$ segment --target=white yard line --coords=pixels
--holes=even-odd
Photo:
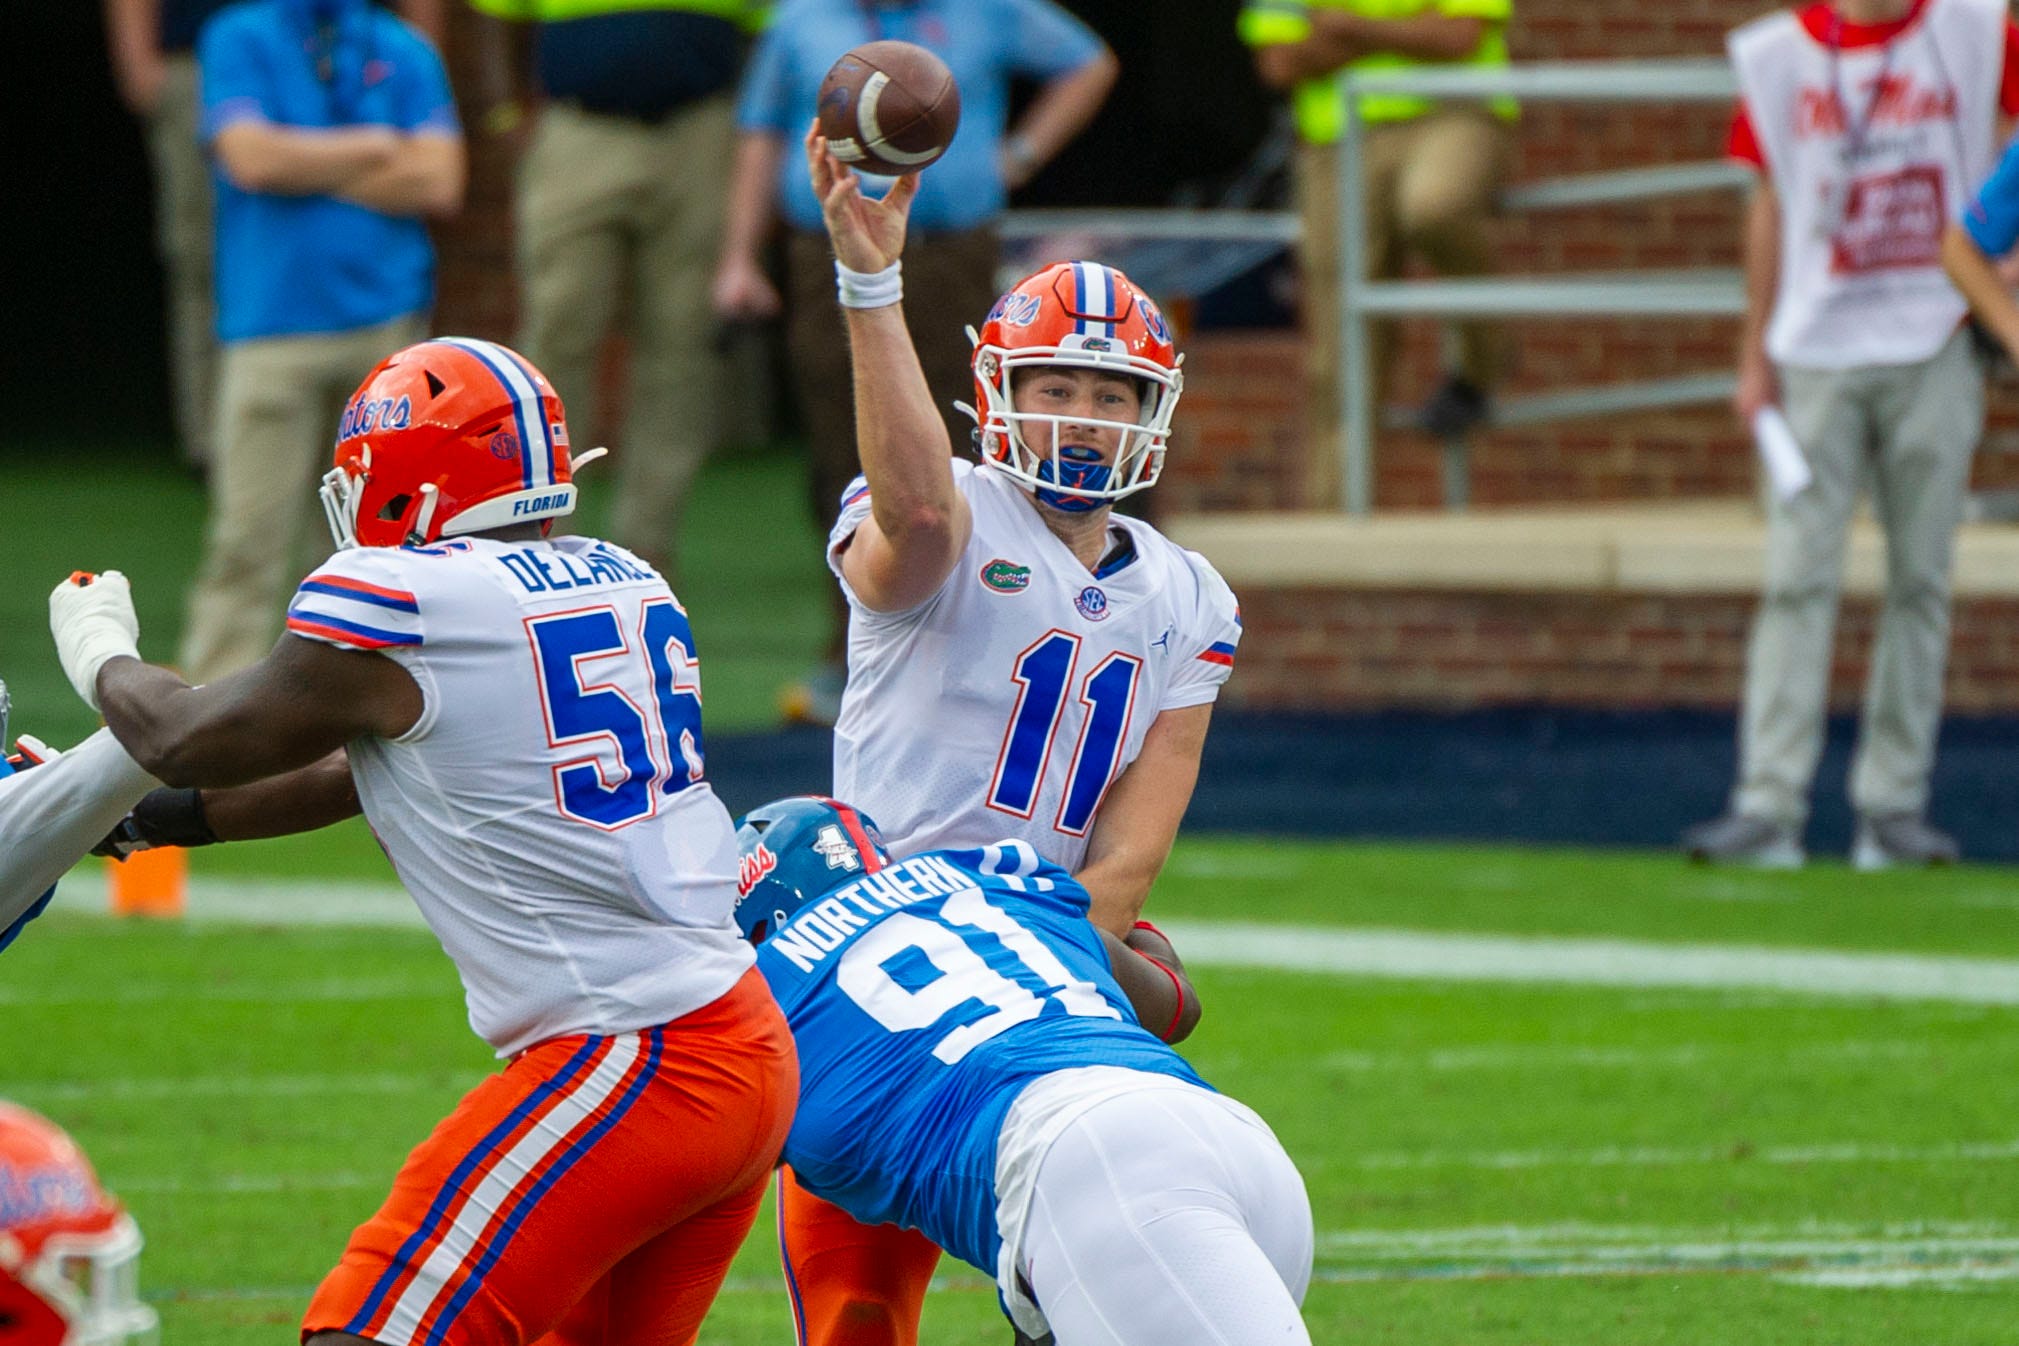
[[[1332,974],[1468,982],[1538,983],[1707,990],[1759,990],[1820,996],[1946,1001],[1990,1005],[2019,1005],[2019,960],[1569,937],[1481,935],[1464,933],[1290,926],[1179,919],[1165,924],[1190,964]],[[278,883],[269,880],[205,879],[191,883],[188,914],[193,921],[419,927],[422,922],[410,899],[396,887],[364,884]],[[82,871],[65,882],[58,901],[69,911],[104,911],[102,876]]]

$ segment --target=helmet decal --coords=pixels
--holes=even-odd
[[[535,372],[514,352],[489,342],[465,338],[438,338],[438,343],[469,352],[495,376],[510,398],[518,439],[525,449],[520,462],[524,487],[553,484],[556,458],[554,439]]]

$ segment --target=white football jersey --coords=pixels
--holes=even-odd
[[[703,777],[698,668],[686,614],[658,573],[610,542],[571,537],[545,541],[456,540],[426,548],[359,548],[339,552],[300,585],[288,612],[294,635],[389,656],[412,674],[426,701],[420,720],[399,739],[365,738],[349,744],[350,763],[367,820],[463,979],[472,1027],[503,1056],[559,1034],[629,1032],[683,1016],[724,994],[755,961],[732,921],[738,858],[731,819]]]
[[[1069,871],[1080,869],[1099,804],[1113,781],[1136,758],[1151,724],[1161,711],[1212,702],[1231,671],[1241,627],[1234,595],[1210,564],[1137,519],[1111,516],[1133,545],[1126,555],[1092,574],[1047,527],[1024,487],[988,466],[955,460],[955,483],[970,504],[974,531],[941,590],[915,609],[887,615],[864,607],[842,579],[851,603],[847,682],[834,739],[834,793],[872,817],[897,855],[1018,838]],[[828,560],[838,579],[846,543],[871,510],[868,488],[858,477],[829,540]]]

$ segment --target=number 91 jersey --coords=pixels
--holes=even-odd
[[[1111,517],[1128,544],[1098,571],[1090,573],[1049,529],[1025,489],[990,466],[954,461],[955,483],[970,505],[974,530],[945,584],[917,609],[878,614],[851,593],[847,684],[835,732],[833,793],[874,817],[894,855],[1015,837],[1070,871],[1080,868],[1100,803],[1115,779],[1138,755],[1151,724],[1161,711],[1211,703],[1232,669],[1241,626],[1234,595],[1210,564],[1137,519]],[[867,487],[858,477],[829,540],[829,563],[839,580],[845,546],[872,508]]]
[[[754,959],[732,921],[738,860],[732,822],[703,777],[698,664],[687,616],[661,577],[637,557],[607,542],[567,536],[548,542],[468,538],[422,548],[365,547],[340,551],[299,586],[286,623],[294,636],[391,657],[411,674],[425,700],[420,719],[399,739],[365,738],[348,745],[351,769],[368,822],[464,981],[472,1028],[504,1056],[560,1033],[612,1034],[658,1025],[697,1009],[728,991]]]
[[[1110,968],[1106,949],[1087,918],[1088,894],[1069,874],[1014,840],[976,850],[938,851],[912,856],[848,884],[797,912],[758,949],[758,964],[789,1023],[800,1058],[801,1099],[783,1154],[804,1186],[866,1224],[894,1223],[918,1230],[969,1264],[995,1275],[1001,1243],[997,1222],[997,1141],[1016,1096],[1041,1075],[1105,1065],[1203,1083],[1181,1057],[1139,1025]]]

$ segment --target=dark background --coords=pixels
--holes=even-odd
[[[169,426],[159,269],[153,253],[150,177],[140,130],[115,97],[107,65],[98,4],[86,0],[19,5],[8,77],[18,150],[0,237],[6,330],[0,366],[12,433],[0,437],[0,454],[29,440],[167,439]],[[1254,81],[1233,29],[1239,0],[1187,0],[1180,6],[1145,5],[1136,0],[1069,0],[1068,6],[1104,35],[1123,61],[1123,78],[1095,126],[1017,199],[1017,205],[1153,205],[1208,198],[1239,171],[1267,130],[1271,102]]]

